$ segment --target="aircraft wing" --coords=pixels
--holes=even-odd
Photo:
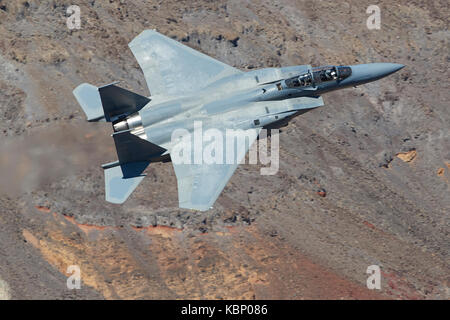
[[[224,159],[223,164],[206,164],[204,158],[202,164],[183,164],[175,162],[171,153],[172,161],[177,179],[178,185],[179,207],[184,208],[205,211],[211,208],[225,186],[257,137],[261,129],[259,128],[254,128],[245,131],[241,129],[234,137],[235,139],[232,148],[226,148],[223,157]],[[234,158],[234,162],[226,161],[227,153],[232,152],[229,150],[233,150]],[[191,153],[191,163],[193,163],[194,154],[194,148],[192,143]],[[208,143],[203,143],[203,150],[208,149]]]
[[[243,72],[239,70],[199,52],[159,33],[154,30],[145,30],[128,44],[138,62],[144,74],[151,95],[180,95],[199,90],[205,87],[209,84],[217,80],[230,75]]]

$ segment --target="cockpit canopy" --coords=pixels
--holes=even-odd
[[[312,69],[315,82],[319,83],[320,82],[325,82],[335,80],[337,80],[337,74],[336,67],[332,66],[327,66],[325,67],[320,67],[314,68]]]
[[[350,67],[344,66],[326,66],[324,67],[320,67],[314,68],[312,69],[313,73],[314,81],[317,82],[324,82],[338,80],[342,80],[346,78],[351,75],[352,71]]]
[[[286,86],[289,88],[302,87],[306,87],[312,85],[314,81],[314,83],[319,83],[338,80],[339,81],[344,79],[351,75],[352,71],[350,67],[346,66],[327,66],[323,67],[317,67],[312,69],[312,73],[310,72],[294,77],[285,80]]]
[[[338,68],[337,66],[338,78],[339,80],[343,80],[348,77],[352,74],[352,70],[351,67],[345,66],[339,66]]]
[[[306,87],[312,85],[312,77],[311,73],[307,73],[291,78],[285,80],[286,85],[288,88],[301,87]]]

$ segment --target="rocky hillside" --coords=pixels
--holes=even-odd
[[[369,30],[366,26],[368,1],[304,1],[296,0],[208,1],[80,0],[74,1],[0,0],[0,267],[0,299],[174,298],[247,299],[420,299],[449,299],[450,165],[449,60],[448,1],[377,1],[381,11],[381,30]],[[176,179],[170,162],[150,165],[146,178],[124,206],[113,205],[104,201],[102,164],[116,159],[109,123],[87,123],[71,91],[83,81],[98,85],[121,81],[121,86],[142,94],[149,95],[142,72],[127,45],[140,31],[154,27],[160,32],[241,70],[304,64],[318,65],[393,62],[407,65],[401,71],[381,81],[324,95],[326,106],[297,117],[280,133],[280,170],[276,176],[261,176],[257,165],[240,166],[212,210],[202,213],[178,209]],[[380,265],[382,276],[382,290],[366,289],[367,266]],[[81,266],[82,290],[67,290],[67,266]],[[68,30],[66,9],[74,3],[81,7],[81,30]]]

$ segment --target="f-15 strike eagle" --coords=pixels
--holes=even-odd
[[[113,136],[119,160],[104,165],[106,200],[113,203],[123,203],[144,178],[143,172],[151,162],[172,160],[177,179],[179,207],[203,211],[210,209],[263,127],[284,126],[291,118],[324,105],[321,94],[329,91],[371,82],[391,74],[404,67],[400,64],[386,63],[376,63],[345,66],[333,66],[313,67],[305,65],[276,68],[268,68],[244,72],[214,59],[153,30],[146,30],[136,37],[129,45],[144,74],[151,96],[145,97],[119,87],[114,84],[98,87],[85,83],[78,86],[73,92],[89,121],[105,121],[113,123]],[[203,130],[214,129],[225,136],[228,129],[234,129],[238,134],[235,144],[221,154],[226,155],[240,147],[245,152],[237,152],[234,161],[201,162],[195,154],[195,143],[185,143],[187,159],[192,161],[173,161],[174,146],[183,138],[173,139],[174,131],[182,128],[187,135],[194,132],[195,123],[201,122]],[[205,139],[199,142],[201,147],[207,147],[211,140]]]

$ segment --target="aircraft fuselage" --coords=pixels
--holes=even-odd
[[[388,63],[375,63],[349,66],[331,66],[312,68],[288,78],[278,79],[263,83],[258,83],[258,75],[266,73],[274,73],[275,68],[263,69],[231,76],[211,85],[204,90],[202,94],[188,95],[175,98],[156,96],[150,97],[151,101],[137,114],[126,118],[128,130],[139,128],[149,141],[166,147],[170,143],[171,135],[175,128],[183,128],[189,131],[194,129],[193,121],[202,121],[203,127],[212,128],[216,124],[223,126],[223,121],[231,129],[246,129],[269,126],[274,123],[298,115],[322,105],[321,100],[309,107],[296,108],[290,101],[298,99],[318,99],[322,93],[358,85],[377,80],[401,69],[404,65]],[[270,104],[264,103],[271,100]]]

